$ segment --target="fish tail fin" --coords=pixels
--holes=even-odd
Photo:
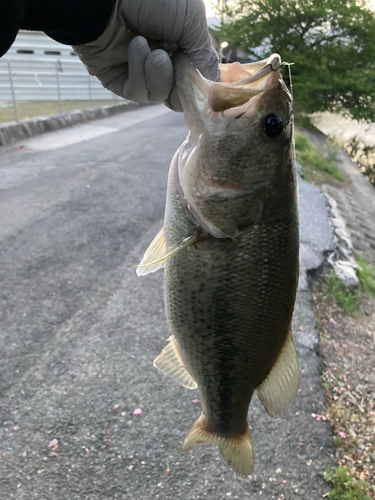
[[[202,414],[195,423],[186,436],[183,443],[183,450],[188,451],[193,449],[199,444],[214,444],[218,446],[221,454],[231,468],[237,473],[244,476],[250,475],[253,471],[254,455],[250,432],[248,424],[245,431],[242,435],[238,435],[230,437],[226,437],[220,436],[207,430],[205,426],[205,416]]]

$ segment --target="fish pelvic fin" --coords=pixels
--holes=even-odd
[[[218,446],[221,454],[231,468],[237,473],[243,476],[247,476],[252,473],[254,464],[254,455],[250,432],[248,424],[246,424],[246,429],[243,434],[230,437],[226,437],[220,436],[207,430],[205,424],[205,416],[202,414],[195,423],[186,436],[183,443],[183,450],[188,451],[193,449],[199,444],[214,444]]]
[[[284,345],[275,363],[266,379],[257,387],[257,394],[262,404],[270,415],[275,418],[282,416],[288,407],[295,398],[298,391],[298,381],[299,375],[298,360],[293,340],[292,334],[290,330]]]
[[[162,351],[160,355],[154,360],[153,365],[159,370],[176,381],[184,387],[190,389],[195,389],[198,387],[195,381],[187,371],[184,365],[177,347],[173,336],[171,336],[167,345]]]
[[[143,276],[156,271],[164,266],[165,260],[167,259],[181,250],[195,243],[200,235],[198,231],[194,232],[191,236],[185,238],[178,244],[167,250],[166,237],[164,228],[163,227],[151,243],[144,255],[142,260],[136,270],[137,276]]]

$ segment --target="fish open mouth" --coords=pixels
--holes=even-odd
[[[220,64],[221,74],[221,82],[216,82],[211,85],[208,96],[208,104],[211,110],[215,112],[221,112],[240,105],[244,104],[253,97],[268,89],[274,82],[280,78],[279,69],[284,65],[279,54],[274,53],[268,58],[264,60],[247,64],[241,64],[237,62],[230,64]]]
[[[248,64],[241,64],[237,62],[230,64],[220,64],[222,82],[213,82],[205,78],[194,67],[183,53],[178,53],[174,57],[178,92],[184,111],[188,110],[193,102],[198,111],[203,112],[205,108],[213,112],[222,112],[243,105],[256,96],[276,85],[281,78],[280,69],[284,65],[279,54],[273,54],[266,59]]]

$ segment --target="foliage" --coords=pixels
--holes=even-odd
[[[324,496],[332,500],[370,500],[368,494],[370,486],[367,482],[354,480],[349,471],[349,467],[338,466],[335,470],[330,470],[326,466],[325,480],[332,485],[333,489]]]
[[[308,169],[314,168],[326,173],[335,178],[341,181],[345,180],[339,169],[335,160],[338,149],[334,142],[327,142],[328,158],[318,152],[314,146],[312,146],[307,137],[301,134],[297,134],[295,138],[296,156],[297,160],[301,163],[302,167]]]
[[[294,124],[298,127],[302,129],[308,130],[315,133],[320,133],[320,130],[312,123],[311,118],[307,115],[303,113],[299,112],[298,112],[294,114]]]
[[[335,273],[334,273],[327,278],[327,284],[329,290],[333,296],[343,309],[346,314],[352,314],[358,311],[359,307],[359,300],[361,296],[361,289],[357,288],[352,290],[346,288],[342,282]]]
[[[370,181],[375,188],[375,146],[371,146],[367,145],[361,141],[356,137],[354,137],[344,145],[348,153],[364,174]]]
[[[328,158],[333,161],[336,161],[337,155],[339,151],[341,148],[341,146],[337,140],[336,137],[327,137],[326,142],[325,142],[328,153]]]
[[[346,314],[352,314],[358,311],[359,307],[359,300],[361,297],[363,289],[374,296],[375,296],[375,271],[366,260],[362,255],[357,262],[358,266],[357,275],[361,285],[355,289],[347,289],[334,272],[327,278],[327,285],[329,290]]]
[[[375,297],[375,270],[371,266],[365,259],[362,255],[358,260],[359,269],[357,273],[360,282],[363,288],[369,293]]]
[[[226,41],[258,59],[269,56],[273,52],[280,53],[284,61],[295,63],[291,65],[295,103],[295,109],[310,113],[318,111],[340,111],[356,119],[364,118],[369,121],[375,121],[375,60],[373,56],[375,52],[375,16],[364,0],[281,0],[226,0],[224,9],[220,11],[225,20],[219,27],[217,34],[220,41]]]
[[[303,151],[311,148],[310,142],[306,136],[301,134],[296,134],[295,139],[295,147],[297,151]]]
[[[59,113],[59,104],[57,100],[55,101],[34,101],[18,102],[17,105],[18,117],[20,120],[34,117],[50,115]],[[61,101],[61,111],[64,112],[84,109],[90,107],[109,105],[122,102],[118,98],[114,103],[111,99],[107,100],[65,100]],[[1,110],[0,115],[0,123],[14,121],[15,118],[12,104],[5,104],[0,107]]]

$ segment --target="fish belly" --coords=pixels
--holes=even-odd
[[[184,364],[198,385],[207,429],[220,435],[234,435],[243,433],[247,425],[247,412],[253,392],[266,378],[276,361],[289,332],[295,298],[298,268],[298,219],[296,208],[292,205],[278,212],[274,217],[248,229],[236,238],[223,240],[208,237],[203,241],[178,253],[166,262],[164,283],[166,312],[171,332],[174,336]],[[176,238],[176,223],[170,236]],[[168,224],[165,225],[168,240]]]

